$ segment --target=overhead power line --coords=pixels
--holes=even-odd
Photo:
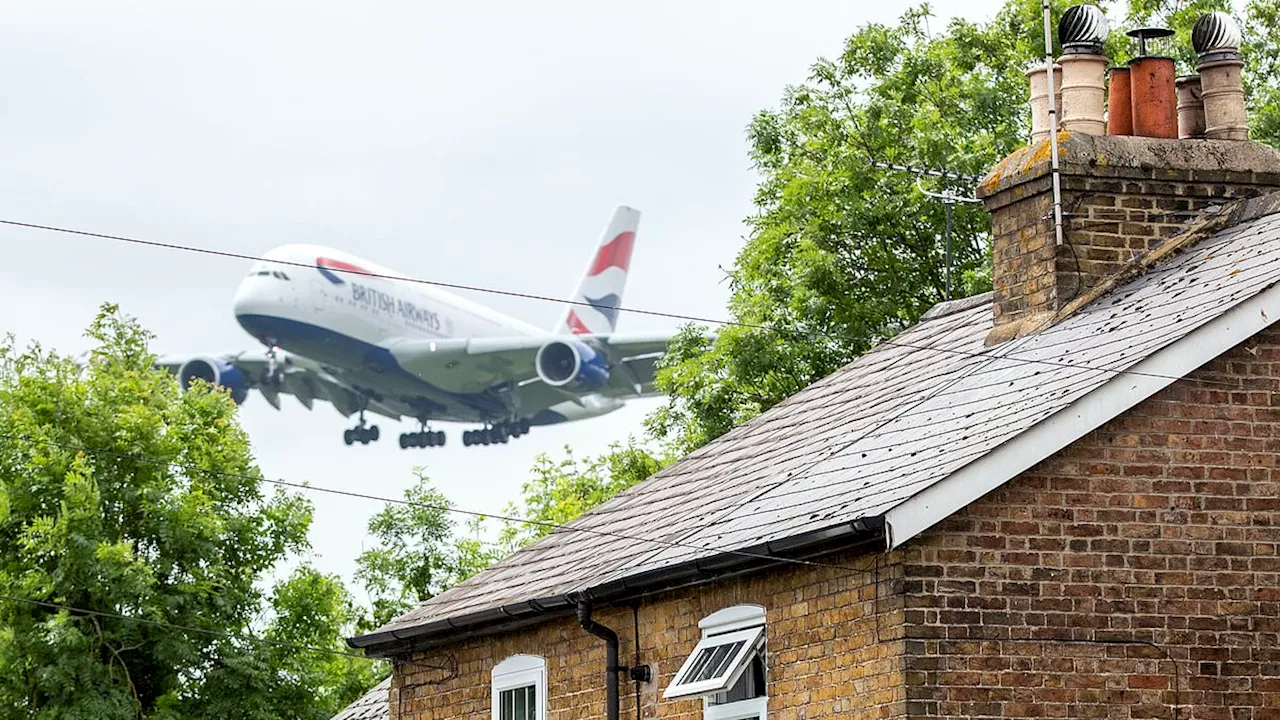
[[[241,640],[288,649],[359,659],[368,659],[364,655],[328,648],[278,641],[247,634],[227,632],[204,628],[105,611],[86,609],[62,603],[35,599],[0,593],[0,599],[50,609],[62,610],[82,616],[117,619],[142,624],[225,638]]]
[[[429,503],[314,485],[309,483],[267,478],[247,474],[201,468],[187,463],[135,453],[127,453],[24,435],[0,433],[0,438],[98,455],[102,455],[152,464],[179,468],[189,473],[208,475],[259,482],[299,490],[374,501],[418,508],[436,510],[484,519],[491,518],[505,522],[529,525],[546,529],[649,543],[660,546],[719,553],[755,559],[814,567],[848,570],[860,572],[864,569],[842,565],[741,550],[659,539],[585,527],[550,522],[495,513],[457,508],[447,504]]]
[[[325,268],[330,272],[445,288],[534,301],[573,305],[725,327],[738,327],[817,339],[840,341],[852,339],[823,331],[791,329],[760,323],[752,323],[582,301],[482,286],[341,268]],[[0,225],[108,240],[145,247],[186,252],[208,256],[257,262],[264,258],[241,253],[130,237],[6,219],[0,219]],[[1001,355],[910,343],[892,339],[880,340],[876,345],[927,351],[978,358],[995,358],[1009,362],[1093,371],[1115,375],[1126,375],[1176,380],[1188,378],[1155,373],[1093,366],[1084,364],[1022,357],[1012,354]],[[316,265],[295,261],[271,259],[265,261],[277,265],[315,270]],[[1236,386],[1236,384],[1197,378],[1200,383]]]

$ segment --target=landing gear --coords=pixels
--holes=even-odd
[[[354,428],[345,430],[343,436],[346,445],[351,445],[357,442],[364,444],[377,441],[381,435],[377,425],[366,426],[361,425]]]
[[[275,388],[279,389],[283,384],[283,373],[280,367],[277,355],[278,347],[271,345],[268,349],[266,355],[267,363],[266,367],[261,374],[260,381],[263,386]]]
[[[482,429],[463,432],[463,446],[505,444],[512,438],[518,438],[529,432],[530,424],[528,420],[523,419],[507,422],[500,422]]]
[[[357,442],[366,445],[372,442],[376,442],[380,437],[380,431],[377,425],[372,425],[366,426],[366,422],[364,416],[364,410],[362,409],[359,416],[359,421],[357,427],[345,430],[343,436],[345,444],[349,446]]]
[[[442,431],[431,431],[426,428],[426,423],[423,421],[421,430],[413,433],[404,433],[400,435],[399,441],[401,449],[416,448],[441,447],[445,445],[446,441],[446,434]]]

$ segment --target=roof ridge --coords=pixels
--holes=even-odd
[[[993,290],[978,294],[951,300],[939,301],[921,316],[917,322],[923,322],[944,317],[968,310],[983,305],[993,302],[994,294]]]

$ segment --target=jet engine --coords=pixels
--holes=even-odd
[[[200,380],[227,390],[234,402],[238,405],[243,403],[247,398],[250,387],[249,380],[241,370],[229,362],[212,358],[194,358],[184,363],[179,369],[177,376],[182,391],[188,390],[193,382]]]
[[[572,340],[554,340],[542,346],[537,353],[535,361],[537,372],[540,379],[547,384],[556,387],[567,387],[578,391],[593,392],[604,387],[608,381],[610,368],[605,356],[588,344]]]

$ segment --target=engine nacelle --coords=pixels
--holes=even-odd
[[[542,346],[537,353],[535,363],[539,378],[547,384],[556,387],[568,387],[577,391],[593,392],[604,387],[608,383],[610,368],[605,356],[587,344],[571,340],[554,340]]]
[[[239,406],[247,399],[250,387],[249,380],[241,370],[229,362],[212,358],[194,358],[183,364],[178,371],[177,378],[182,390],[186,392],[194,381],[202,380],[210,384],[226,389],[235,403]]]

